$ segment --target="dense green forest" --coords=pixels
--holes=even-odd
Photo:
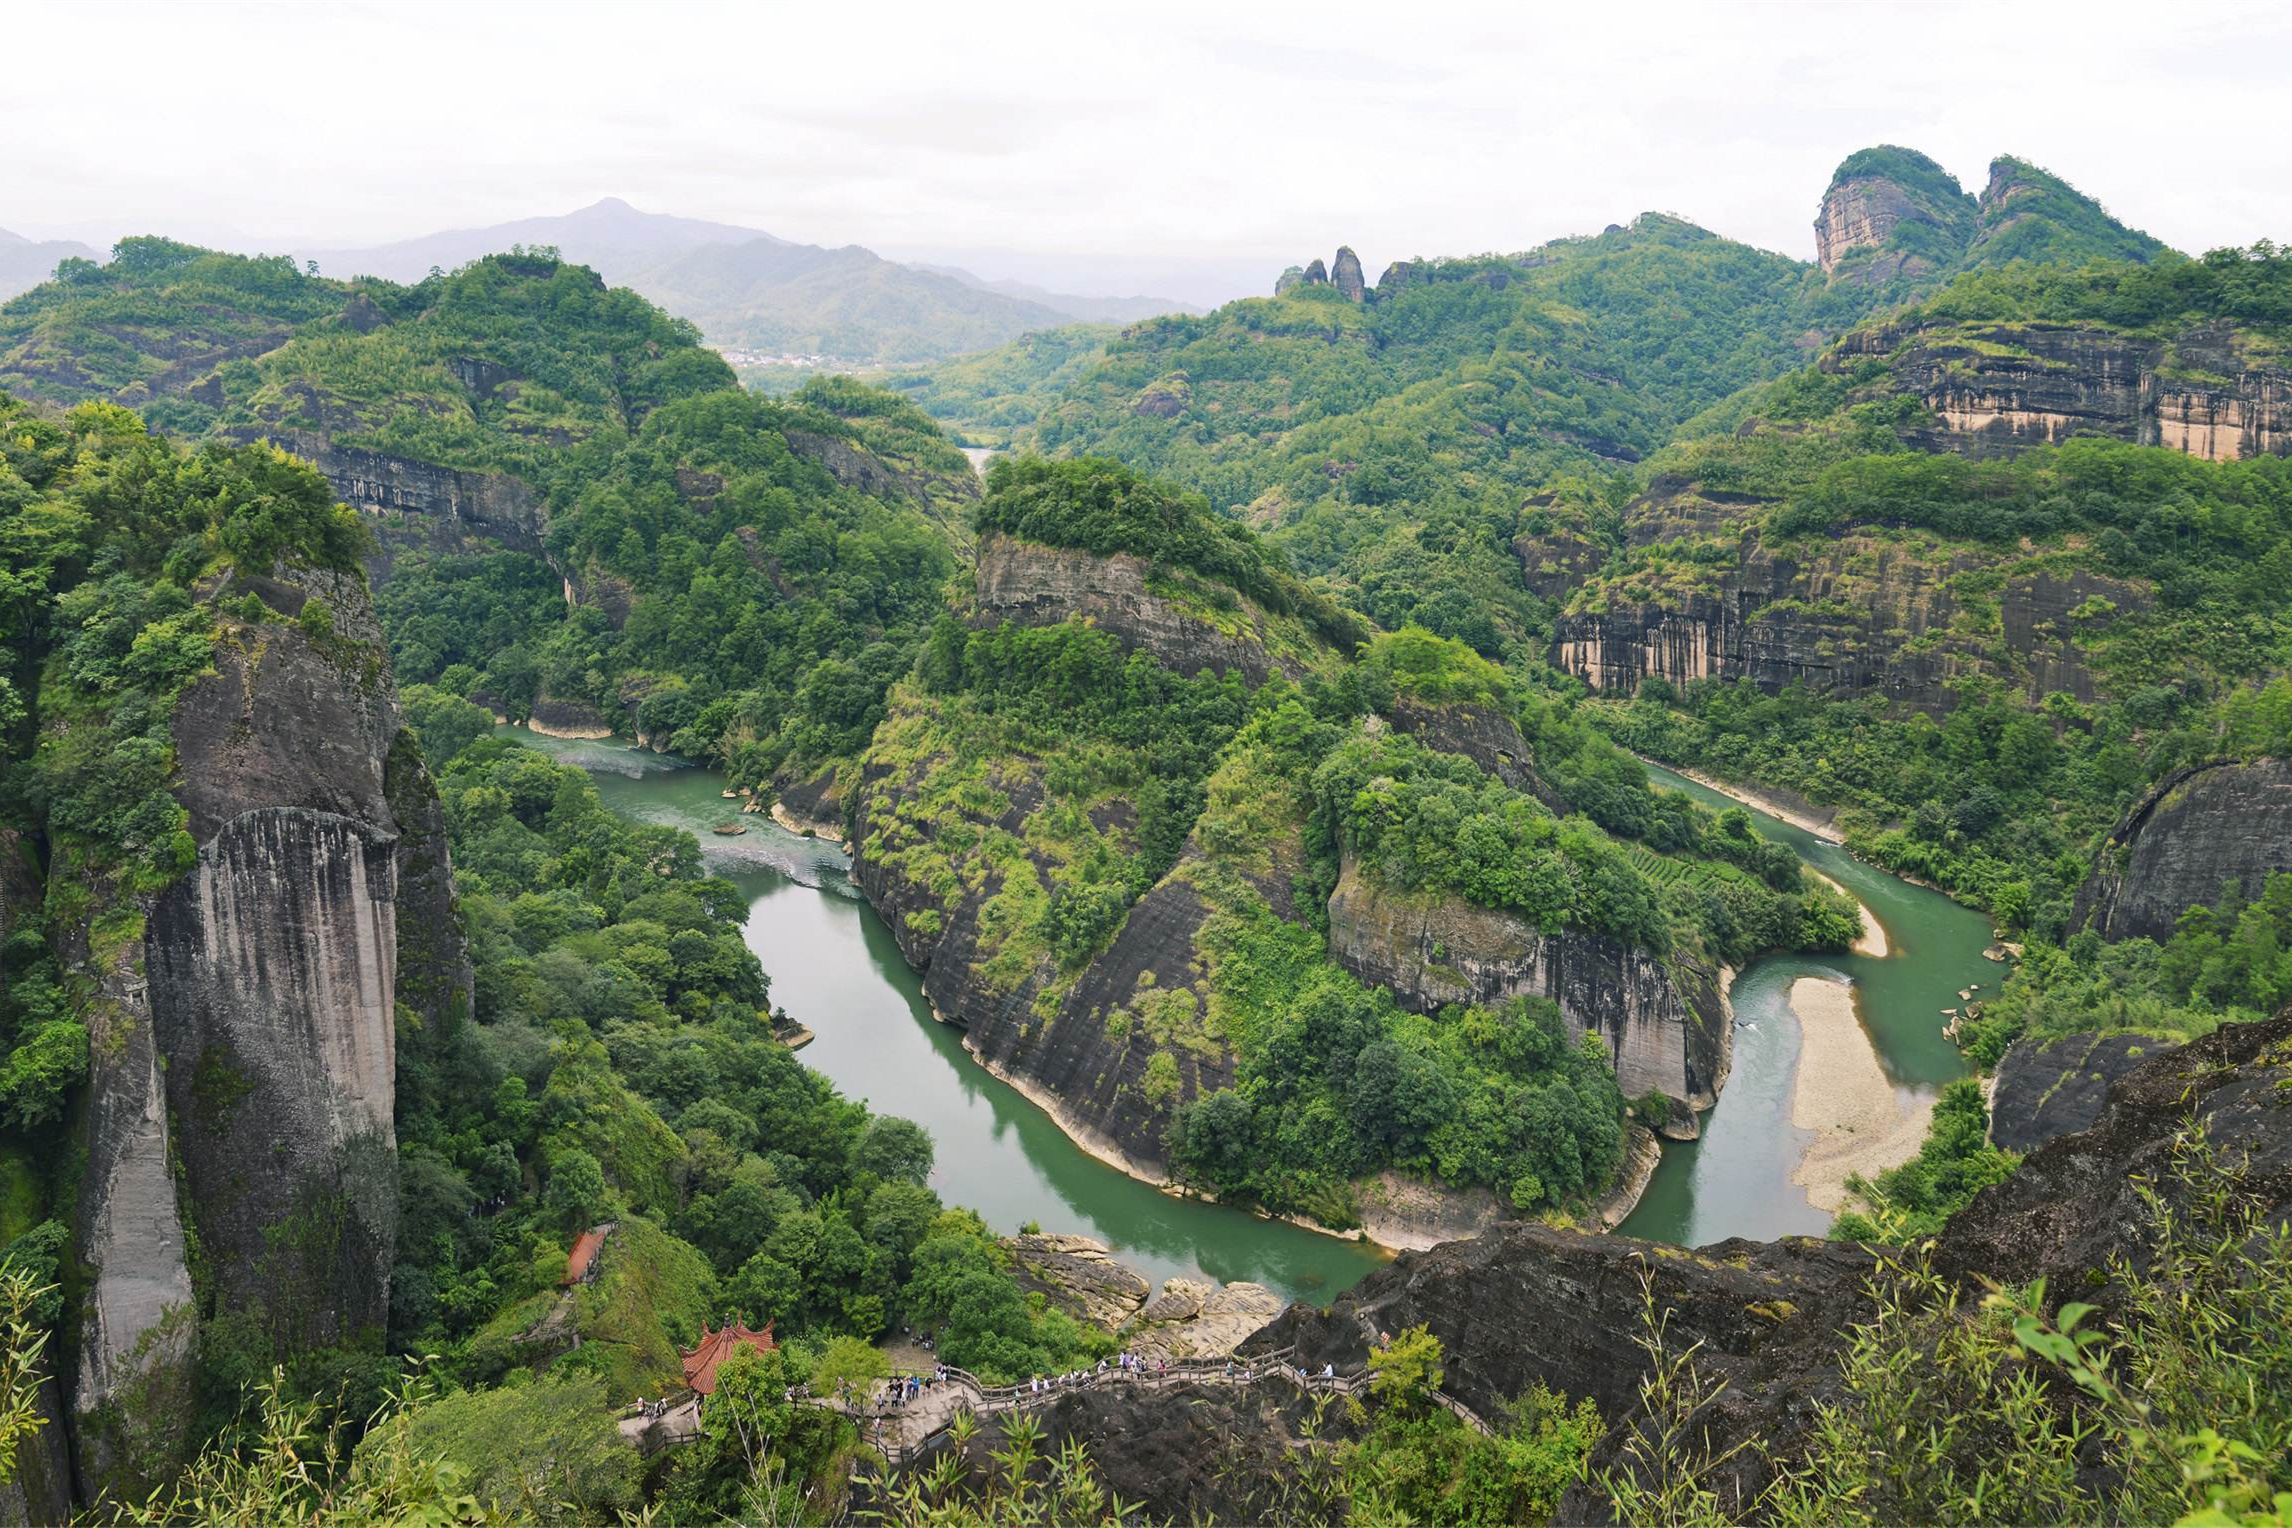
[[[1918,214],[1828,274],[1659,215],[1517,255],[1402,263],[1360,304],[1323,285],[1127,327],[1065,329],[872,386],[824,376],[777,400],[742,389],[693,328],[546,250],[516,250],[402,286],[141,237],[0,307],[0,445],[0,1274],[0,1314],[71,1347],[88,1272],[74,1264],[75,1138],[117,968],[136,976],[146,908],[197,863],[169,724],[188,686],[291,626],[369,698],[393,684],[437,789],[476,983],[469,1013],[397,1014],[398,1225],[386,1333],[275,1361],[255,1316],[201,1306],[183,1415],[208,1457],[154,1518],[223,1517],[222,1496],[300,1515],[833,1520],[862,1457],[853,1421],[793,1397],[873,1381],[893,1334],[930,1333],[941,1357],[996,1382],[1096,1363],[1117,1340],[1027,1290],[995,1228],[931,1190],[931,1137],[847,1097],[796,1059],[740,925],[748,908],[687,834],[615,816],[586,776],[498,735],[498,718],[626,733],[768,791],[833,770],[863,870],[898,881],[903,943],[944,949],[1029,1032],[1086,1020],[1178,1187],[1351,1231],[1394,1178],[1561,1223],[1587,1215],[1665,1098],[1629,1099],[1584,1019],[1539,996],[1418,1010],[1350,965],[1332,927],[1340,887],[1626,952],[1684,995],[1768,952],[1843,950],[1861,932],[1856,906],[1730,812],[1650,787],[1639,753],[1833,809],[1851,851],[1989,912],[2018,963],[1956,1033],[1977,1070],[2020,1042],[2103,1028],[2182,1039],[2292,1003],[2292,872],[2189,908],[2166,937],[2106,942],[2071,917],[2110,829],[2153,783],[2187,764],[2292,755],[2292,459],[2215,460],[2125,438],[1968,445],[1916,381],[1924,354],[2061,369],[2037,333],[2123,346],[2172,386],[2222,389],[2283,364],[2292,340],[2292,259],[2271,244],[2180,258],[2026,161],[1998,160],[1979,199],[1922,156],[1886,147],[1850,157],[1833,184],[1885,179]],[[1981,1427],[1927,1450],[1936,1470],[1980,1467],[2021,1510],[2142,1512],[2186,1497],[2187,1427],[2251,1423],[2239,1365],[2171,1289],[2266,1323],[2284,1291],[2220,1249],[2269,1235],[2222,1191],[2160,1229],[2111,1378],[2040,1295],[1967,1323],[1913,1260],[1882,1271],[1877,1314],[1768,1504],[1786,1522],[1910,1517],[1940,1499],[1891,1462],[1916,1397],[1944,1397]],[[1483,1435],[1431,1403],[1443,1352],[1421,1327],[1377,1343],[1374,1391],[1301,1449],[1290,1500],[1381,1521],[1498,1522],[1546,1517],[1603,1433],[1596,1409],[1539,1392]],[[1596,620],[1717,606],[1935,681],[1897,689],[1709,678],[1592,689],[1565,637]],[[984,612],[966,566],[983,542],[1137,559],[1156,618],[1266,637],[1265,679],[1166,663],[1150,621],[1023,624]],[[1917,1245],[2014,1168],[1973,1079],[1943,1091],[1921,1154],[1864,1181],[1835,1238]],[[350,512],[304,451],[358,450],[523,496],[526,537]],[[677,1349],[727,1317],[775,1327],[778,1351],[732,1363],[699,1440],[648,1466],[614,1433],[614,1412],[681,1384]],[[2109,1448],[2147,1450],[2104,1502],[2048,1419],[2040,1360],[2094,1399]],[[280,569],[355,582],[365,567],[384,641],[341,630],[323,597],[283,615],[263,582]],[[1082,996],[1151,903],[1186,946],[1101,1003]],[[1698,1521],[1698,1498],[1642,1480],[1606,1482],[1628,1520]],[[1055,1468],[1059,1508],[1093,1520],[1104,1506],[1079,1455]],[[978,480],[940,425],[1023,447]],[[613,1224],[594,1282],[562,1284],[574,1237]],[[2037,581],[2078,592],[2025,627],[2006,612]],[[1768,597],[1773,568],[1822,569],[1823,593]],[[893,1491],[871,1506],[926,1522],[941,1508]]]
[[[932,898],[901,913],[910,937],[935,941],[965,906],[966,888],[992,885],[966,958],[987,986],[1055,1014],[1143,897],[1159,886],[1181,887],[1211,910],[1198,938],[1207,989],[1150,991],[1104,1018],[1111,1037],[1142,1027],[1156,1047],[1139,1086],[1163,1116],[1174,1169],[1224,1195],[1351,1225],[1356,1182],[1387,1170],[1505,1194],[1518,1210],[1577,1205],[1602,1191],[1621,1151],[1622,1099],[1598,1045],[1572,1043],[1556,1007],[1542,999],[1420,1016],[1349,974],[1327,951],[1323,909],[1347,860],[1396,893],[1463,899],[1552,933],[1581,929],[1708,969],[1766,949],[1842,948],[1860,932],[1854,907],[1802,878],[1794,858],[1755,839],[1742,812],[1718,816],[1649,789],[1640,767],[1457,642],[1417,628],[1374,639],[1350,660],[1328,646],[1300,679],[1177,674],[1085,626],[965,628],[946,617],[928,639],[915,681],[897,688],[864,765],[887,794],[865,814],[865,860]],[[1137,556],[1198,573],[1274,607],[1310,597],[1254,533],[1115,463],[1000,461],[976,520],[982,532]],[[1566,815],[1459,758],[1390,732],[1376,715],[1399,697],[1433,708],[1469,704],[1525,725]],[[1186,1074],[1232,1056],[1233,1086],[1189,1088]]]
[[[1601,699],[1590,710],[1602,726],[1637,750],[1842,805],[1850,844],[1879,863],[1932,880],[2019,927],[2058,940],[2097,839],[2149,782],[2191,761],[2280,755],[2292,748],[2292,693],[2282,676],[2292,656],[2292,464],[2274,455],[2219,463],[2111,440],[2074,440],[1991,460],[1915,449],[1932,416],[1878,364],[1804,372],[1756,392],[1653,460],[1649,469],[1704,495],[1730,494],[1743,543],[1775,557],[1815,558],[1841,535],[1867,536],[1907,563],[1945,571],[1963,628],[1994,655],[1957,683],[1947,715],[1906,715],[1882,699],[1765,692],[1747,683],[1648,684],[1628,703]],[[1969,275],[1893,322],[1899,329],[2024,309],[2135,333],[2230,321],[2255,349],[2283,343],[2292,263],[2271,248],[2147,265]],[[2019,655],[1998,641],[1998,599],[2007,580],[2030,574],[2107,580],[2070,615],[2065,633],[2097,691],[2088,701],[2060,691],[2031,695]],[[1743,553],[1719,539],[1622,551],[1570,597],[1571,612],[1677,599],[1728,577]]]
[[[378,591],[399,677],[476,695],[516,719],[545,699],[763,780],[788,761],[804,765],[857,753],[953,569],[974,487],[967,461],[912,407],[839,378],[820,378],[777,404],[742,391],[692,327],[544,250],[492,256],[412,285],[320,279],[283,260],[225,255],[160,239],[127,239],[105,266],[82,260],[0,310],[0,383],[58,403],[113,397],[168,432],[189,436],[314,438],[459,470],[514,475],[547,507],[548,551],[577,587],[535,557],[472,537],[457,546],[385,520],[391,574]]]

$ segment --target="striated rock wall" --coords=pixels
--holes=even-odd
[[[457,549],[473,537],[537,555],[545,553],[546,507],[526,483],[508,474],[465,472],[429,463],[336,443],[330,435],[314,430],[281,428],[242,433],[263,438],[309,461],[325,475],[343,503],[384,520],[389,528],[428,544]]]
[[[1228,630],[1149,587],[1153,569],[1148,560],[1125,553],[1102,557],[1084,551],[1048,547],[990,534],[978,546],[975,586],[978,622],[1046,626],[1084,618],[1130,648],[1146,651],[1172,670],[1189,676],[1208,670],[1242,673],[1254,686],[1278,670],[1296,679],[1305,671],[1301,661],[1271,652],[1268,637],[1274,618],[1236,594]]]
[[[219,1308],[259,1314],[278,1352],[347,1340],[384,1324],[396,1230],[394,1125],[395,839],[364,821],[300,807],[268,807],[236,815],[202,847],[197,869],[161,899],[152,917],[150,970],[156,1038],[164,1056],[173,1139]]]
[[[1143,1024],[1115,1017],[1147,994],[1164,1003],[1189,996],[1198,1010],[1206,1004],[1206,980],[1195,942],[1208,910],[1185,879],[1186,862],[1138,901],[1112,942],[1065,991],[1039,1010],[1046,973],[1035,970],[1004,987],[982,959],[983,908],[1003,889],[1000,871],[954,893],[954,904],[904,875],[894,853],[906,830],[895,824],[903,782],[873,762],[863,772],[855,806],[853,876],[890,927],[905,959],[922,973],[924,993],[940,1018],[965,1030],[965,1045],[989,1068],[1044,1106],[1085,1148],[1141,1176],[1162,1177],[1171,1113],[1199,1094],[1231,1085],[1235,1057],[1222,1042],[1174,1049],[1181,1084],[1176,1096],[1156,1101],[1146,1090],[1146,1066],[1160,1048]],[[1039,785],[1008,775],[999,784],[1010,804],[992,825],[1017,837],[1041,799]]]
[[[1922,441],[1931,448],[2000,455],[2084,435],[2173,448],[2212,461],[2292,452],[2292,373],[2246,359],[2242,340],[2231,325],[2201,326],[2167,340],[2137,339],[2086,326],[2004,321],[1915,327],[1876,325],[1849,334],[1822,365],[1840,371],[1871,358],[1883,359],[1903,389],[1922,398],[1940,422]]]
[[[405,1010],[429,1033],[467,1021],[472,987],[436,791],[400,719],[366,586],[360,578],[302,570],[237,583],[284,617],[324,598],[333,635],[314,639],[292,618],[233,627],[216,651],[215,670],[180,696],[171,724],[196,864],[148,904],[142,937],[90,950],[83,930],[66,962],[99,974],[76,1258],[89,1274],[71,1403],[83,1494],[145,1486],[171,1469],[188,1409],[188,1363],[196,1318],[228,1311],[252,1316],[280,1355],[302,1346],[377,1339],[386,1318],[396,1232],[394,1101],[397,1014]],[[196,1230],[196,1268],[186,1259],[186,1227]]]
[[[2225,885],[2235,882],[2247,897],[2257,896],[2268,874],[2292,870],[2292,759],[2268,758],[2247,763],[2217,762],[2178,770],[2153,789],[2112,832],[2092,873],[2080,888],[2072,910],[2072,926],[2090,926],[2110,940],[2144,937],[2162,941],[2170,937],[2181,914],[2195,904],[2217,902]]]
[[[1955,707],[1954,680],[1971,673],[1999,673],[1999,635],[2015,666],[2003,675],[2035,699],[2057,690],[2091,702],[2097,691],[2078,639],[2103,630],[2114,616],[2146,609],[2151,597],[2143,586],[2080,571],[2007,573],[1985,600],[1994,601],[1995,636],[1988,611],[1970,608],[1951,587],[1960,574],[1990,572],[2000,559],[1983,551],[1942,547],[1921,539],[1850,530],[1811,550],[1775,551],[1753,534],[1743,536],[1732,566],[1714,570],[1703,585],[1639,603],[1566,613],[1557,621],[1552,663],[1599,690],[1629,694],[1650,674],[1680,685],[1697,679],[1748,680],[1775,692],[1794,684],[1841,697],[1876,696],[1935,715]],[[1740,512],[1667,481],[1634,508],[1630,533],[1635,543],[1706,532]],[[2097,595],[2114,608],[2101,615],[2072,616]]]
[[[1545,934],[1519,918],[1453,898],[1393,891],[1376,883],[1348,856],[1328,906],[1330,954],[1365,983],[1389,987],[1405,1005],[1427,1013],[1452,1003],[1491,1004],[1529,994],[1558,1003],[1573,1035],[1597,1034],[1614,1059],[1619,1084],[1628,1098],[1656,1090],[1697,1111],[1711,1106],[1725,1077],[1730,1049],[1728,1025],[1715,974],[1679,972],[1674,966],[1608,936],[1578,931]],[[1682,1131],[1694,1134],[1691,1114]]]
[[[1819,263],[1826,274],[1834,272],[1846,255],[1859,249],[1882,249],[1900,225],[1906,222],[1937,224],[1937,220],[1897,183],[1883,176],[1863,176],[1837,182],[1829,187],[1820,204],[1814,226]],[[1873,262],[1857,273],[1860,280],[1874,284],[1884,282],[1904,268],[1899,260],[1891,263]],[[1930,261],[1919,264],[1930,270]]]
[[[61,967],[92,977],[97,988],[86,1008],[92,1061],[81,1128],[85,1159],[74,1229],[75,1260],[83,1269],[77,1348],[72,1357],[70,1400],[75,1467],[82,1499],[92,1500],[105,1488],[140,1497],[181,1459],[192,1395],[193,1290],[170,1156],[169,1120],[140,939],[92,948],[86,929],[50,930]]]

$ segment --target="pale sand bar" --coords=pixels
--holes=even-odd
[[[1851,946],[1851,953],[1874,958],[1887,958],[1891,951],[1885,929],[1866,903],[1855,898],[1864,930]],[[1805,873],[1843,895],[1852,896],[1839,881],[1809,867]]]
[[[1807,977],[1794,982],[1789,1000],[1802,1034],[1792,1105],[1793,1124],[1816,1134],[1793,1177],[1815,1207],[1835,1214],[1846,1204],[1848,1175],[1872,1176],[1916,1155],[1927,1133],[1933,1106],[1930,1098],[1907,1107],[1883,1071],[1874,1046],[1855,1012],[1851,987],[1835,980]]]

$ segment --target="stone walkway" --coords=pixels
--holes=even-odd
[[[1116,1388],[1158,1390],[1181,1384],[1285,1386],[1311,1394],[1352,1394],[1368,1389],[1372,1377],[1365,1371],[1331,1375],[1301,1372],[1276,1355],[1260,1355],[1248,1364],[1220,1359],[1184,1360],[1159,1369],[1088,1371],[1075,1379],[1051,1382],[1038,1392],[1028,1385],[988,1387],[966,1371],[950,1368],[948,1380],[929,1385],[913,1400],[878,1416],[886,1426],[878,1433],[872,1419],[861,1417],[863,1439],[881,1450],[894,1469],[926,1449],[964,1410],[981,1417],[1043,1409],[1063,1396],[1087,1390]],[[1435,1390],[1434,1400],[1476,1431],[1489,1433],[1486,1422],[1456,1398]]]
[[[947,1379],[927,1384],[913,1399],[887,1410],[873,1405],[857,1410],[831,1398],[807,1397],[804,1402],[850,1415],[866,1443],[882,1452],[888,1465],[895,1469],[932,1445],[963,1412],[982,1417],[1040,1410],[1065,1396],[1087,1390],[1126,1389],[1159,1390],[1182,1384],[1285,1387],[1311,1394],[1348,1395],[1369,1389],[1371,1377],[1366,1371],[1332,1375],[1301,1373],[1277,1355],[1259,1355],[1248,1363],[1211,1359],[1177,1361],[1160,1368],[1090,1370],[1071,1380],[1048,1381],[1039,1391],[1028,1385],[989,1387],[967,1371],[949,1367]],[[627,1416],[618,1423],[620,1432],[647,1453],[697,1438],[701,1433],[699,1397],[687,1395],[657,1417]],[[1436,1390],[1433,1399],[1477,1432],[1491,1431],[1485,1421],[1456,1398]]]

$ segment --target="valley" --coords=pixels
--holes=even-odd
[[[1213,312],[1077,298],[605,204],[308,265],[138,236],[0,303],[0,1345],[19,1354],[0,1390],[0,1513],[39,1522],[149,1499],[154,1521],[214,1516],[198,1493],[308,1455],[250,1518],[303,1516],[321,1488],[367,1517],[466,1520],[1106,1521],[1113,1490],[1172,1520],[1920,1521],[1964,1516],[1874,1441],[1975,1417],[1926,1449],[2018,1520],[2261,1521],[2292,1449],[2285,1268],[2292,898],[2292,260],[2270,242],[2183,256],[2033,163],[2001,155],[1977,194],[1912,149],[1851,153],[1818,198],[1810,262],[1655,212],[1504,255],[1301,262]],[[716,345],[879,366],[752,387]],[[936,1370],[1027,1405],[970,1422]],[[972,1483],[1000,1447],[1045,1466]]]

